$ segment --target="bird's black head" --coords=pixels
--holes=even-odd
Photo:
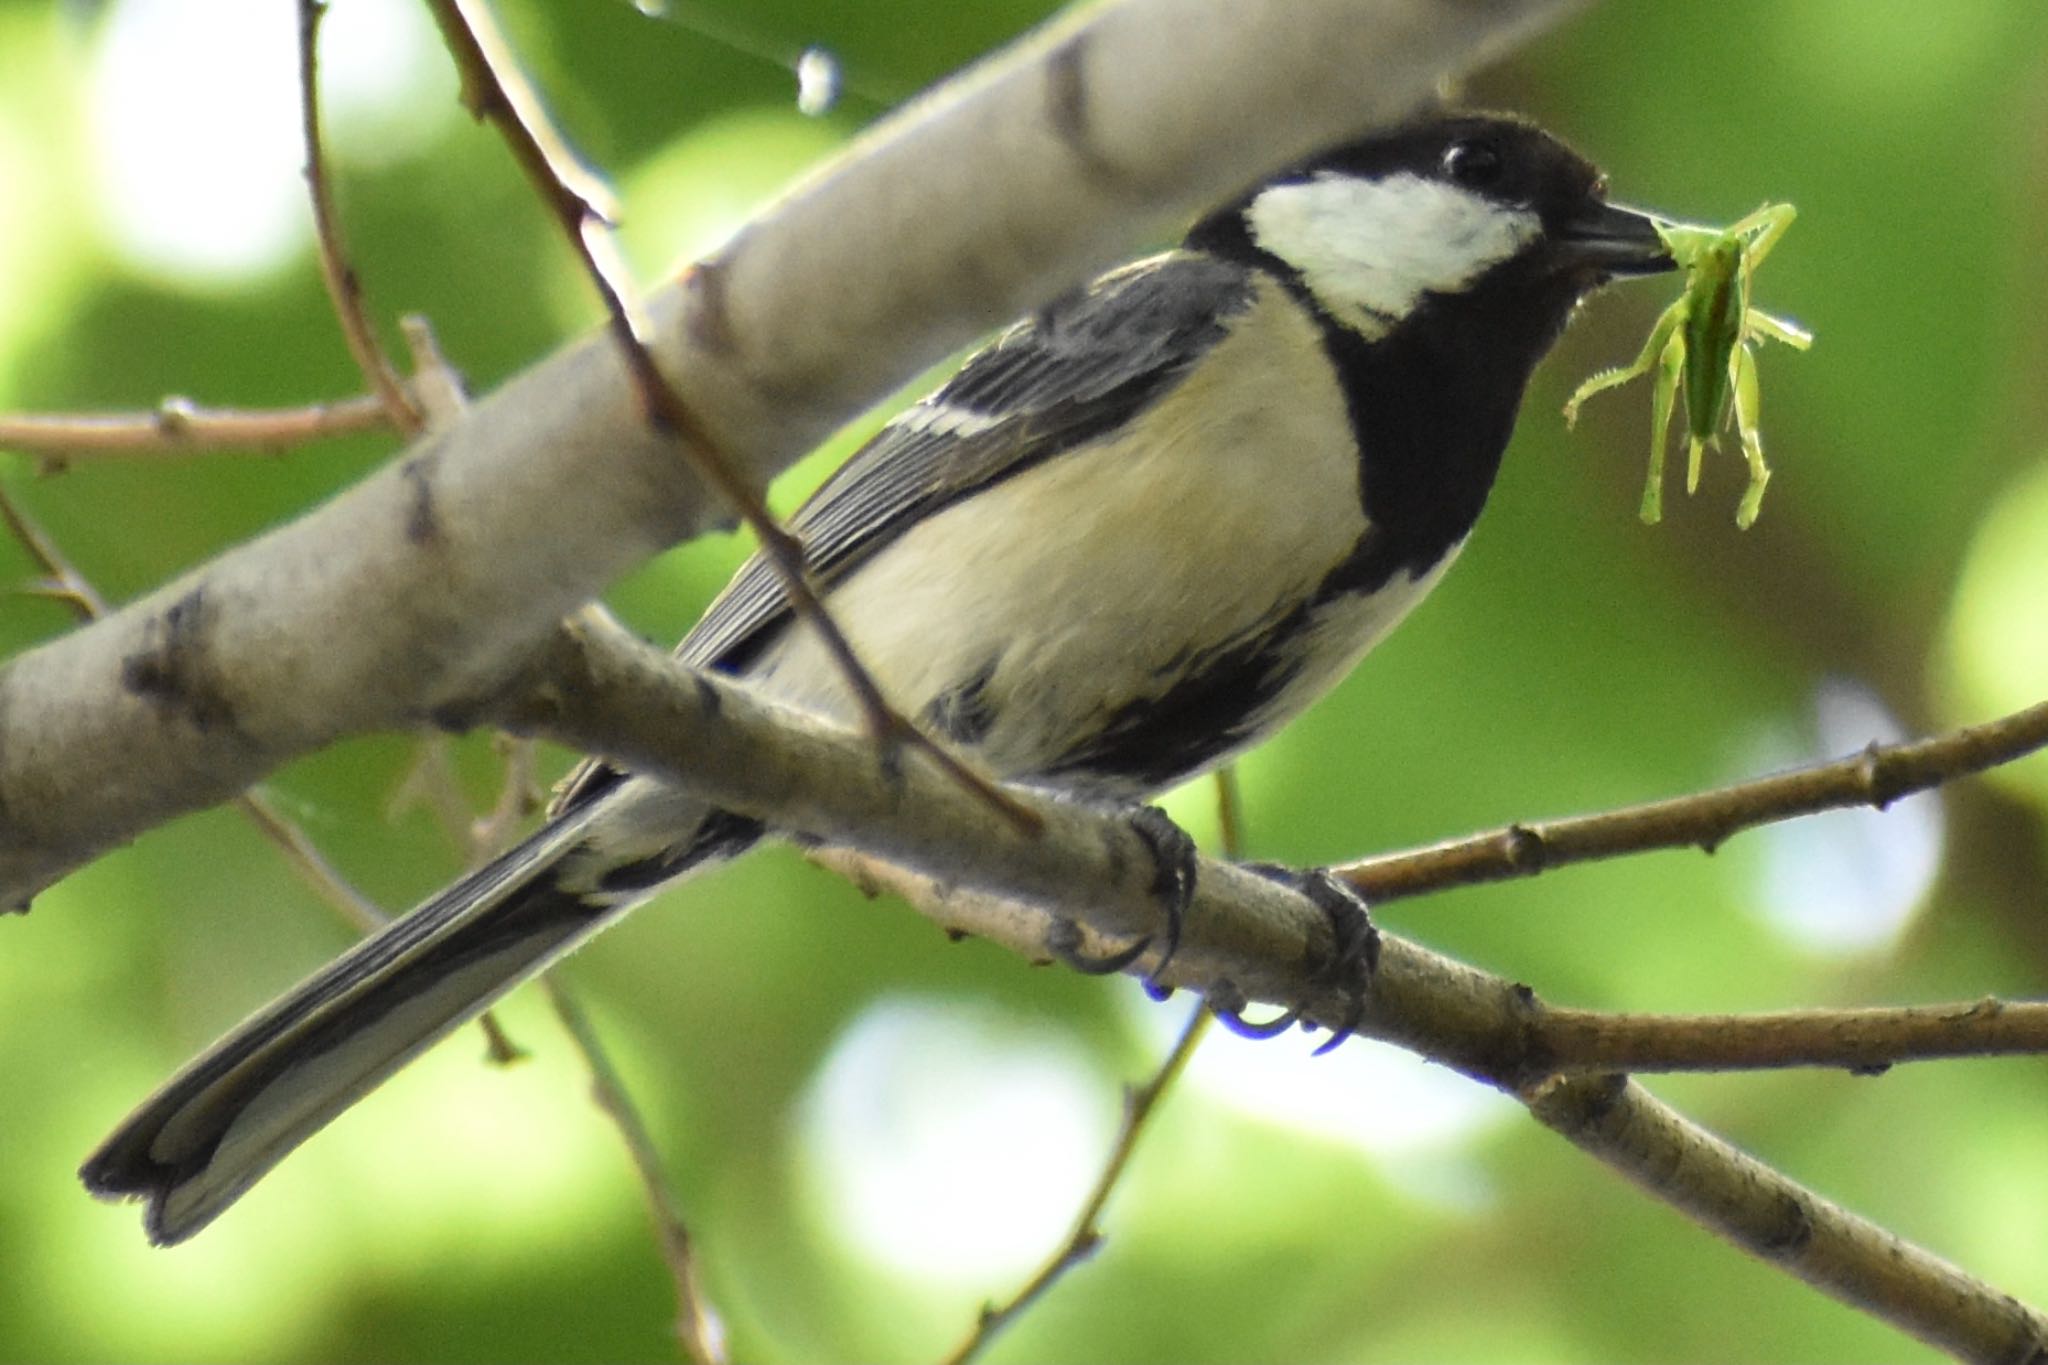
[[[1593,165],[1525,119],[1489,114],[1437,114],[1325,152],[1287,169],[1194,226],[1187,245],[1278,270],[1335,321],[1371,341],[1401,326],[1418,312],[1469,295],[1499,295],[1498,304],[1511,304],[1541,354],[1582,296],[1615,274],[1655,272],[1674,265],[1648,217],[1606,203],[1604,179]]]
[[[1362,452],[1361,495],[1379,541],[1363,579],[1398,565],[1421,573],[1470,530],[1492,483],[1529,376],[1585,295],[1615,275],[1669,270],[1675,266],[1648,217],[1607,204],[1601,173],[1565,145],[1525,120],[1488,114],[1437,114],[1328,151],[1281,172],[1193,227],[1186,246],[1271,272],[1319,316]]]

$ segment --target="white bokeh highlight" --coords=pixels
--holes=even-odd
[[[1328,1055],[1314,1055],[1325,1035],[1294,1032],[1270,1040],[1247,1040],[1216,1028],[1191,1060],[1181,1086],[1185,1096],[1253,1121],[1352,1150],[1418,1202],[1452,1211],[1475,1212],[1489,1206],[1494,1194],[1473,1154],[1477,1144],[1502,1124],[1525,1116],[1520,1106],[1494,1090],[1401,1049],[1366,1039],[1351,1039]],[[1134,1026],[1154,1038],[1162,1052],[1185,1022],[1184,1012],[1160,1008],[1134,987],[1129,994]],[[1253,1019],[1279,1012],[1253,1008]]]
[[[95,201],[101,232],[122,264],[165,283],[226,289],[274,273],[295,260],[312,241],[303,170],[295,8],[284,0],[114,0],[96,35],[87,90]],[[335,0],[320,31],[321,112],[336,164],[375,164],[418,154],[455,115],[454,81],[425,8],[413,0]]]
[[[1865,808],[1833,811],[1767,825],[1760,833],[1756,909],[1768,925],[1794,946],[1818,954],[1851,955],[1879,950],[1894,941],[1928,893],[1939,870],[1944,840],[1942,809],[1937,795],[1925,794],[1900,799],[1883,812]],[[1860,684],[1838,679],[1823,683],[1814,694],[1811,740],[1782,728],[1766,733],[1753,746],[1743,766],[1747,772],[1781,769],[1852,753],[1873,742],[1890,744],[1903,738],[1902,728],[1872,691]]]
[[[921,1283],[979,1284],[1024,1273],[1057,1244],[1103,1162],[1115,1132],[1117,1097],[1080,1048],[1057,1035],[1028,1035],[1018,1021],[975,1001],[897,997],[874,1004],[843,1032],[804,1096],[800,1126],[801,1176],[834,1236],[869,1260]]]

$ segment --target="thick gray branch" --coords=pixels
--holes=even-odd
[[[1123,254],[1138,235],[1216,199],[1275,163],[1417,104],[1441,75],[1474,65],[1569,6],[1571,0],[1291,0],[1283,7],[1228,0],[1121,0],[1040,32],[884,123],[826,172],[805,182],[708,261],[653,295],[654,347],[701,425],[741,468],[763,481],[843,421],[946,352]],[[589,337],[535,366],[367,481],[293,524],[228,553],[102,621],[22,657],[0,674],[0,905],[18,905],[81,862],[163,820],[226,798],[285,761],[348,733],[464,716],[463,701],[501,681],[560,617],[653,553],[722,519],[675,448],[648,430],[609,343]]]

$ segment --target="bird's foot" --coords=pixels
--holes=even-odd
[[[1316,1049],[1316,1056],[1329,1052],[1351,1036],[1363,1016],[1367,992],[1380,955],[1380,938],[1370,919],[1365,900],[1355,888],[1321,867],[1304,872],[1273,864],[1248,864],[1248,869],[1299,890],[1326,915],[1332,942],[1330,953],[1312,968],[1310,981],[1316,990],[1340,990],[1348,1000],[1345,1015],[1326,1041]],[[1209,989],[1209,1008],[1227,1028],[1241,1036],[1258,1039],[1275,1037],[1302,1020],[1308,1003],[1304,1000],[1270,1021],[1254,1023],[1243,1019],[1244,995],[1232,982],[1220,979]]]

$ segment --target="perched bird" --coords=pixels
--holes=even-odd
[[[1494,479],[1528,378],[1583,297],[1613,276],[1672,268],[1650,219],[1609,204],[1596,168],[1531,123],[1495,115],[1433,114],[1290,166],[1196,223],[1180,247],[1113,271],[1006,331],[855,454],[791,520],[830,610],[889,699],[1000,777],[1092,800],[1132,803],[1213,767],[1268,735],[1333,686],[1438,580],[1470,533]],[[750,846],[763,828],[650,779],[598,767],[536,834],[361,944],[229,1034],[129,1117],[83,1167],[96,1194],[148,1199],[148,1235],[172,1244],[203,1228],[286,1154],[432,1042],[673,879]],[[853,702],[815,634],[795,621],[778,575],[758,556],[745,565],[678,649],[686,664],[733,674],[781,701],[851,718]]]

